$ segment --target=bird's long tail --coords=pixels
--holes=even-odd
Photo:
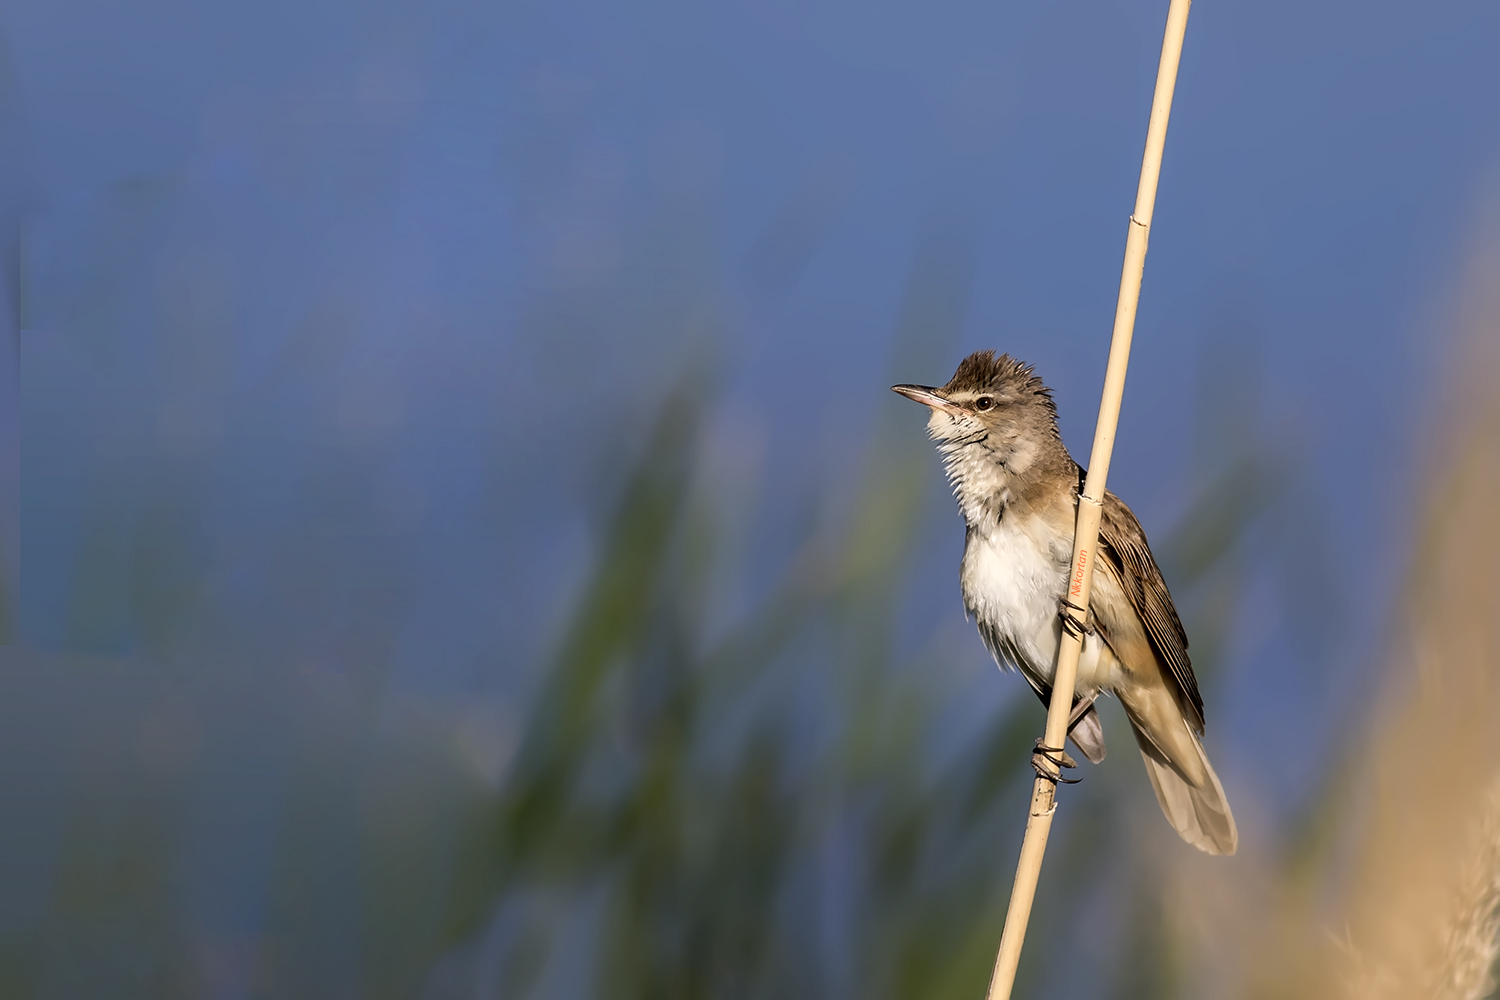
[[[1122,693],[1121,701],[1125,708],[1144,761],[1147,773],[1161,808],[1168,821],[1187,842],[1209,854],[1233,855],[1237,848],[1237,828],[1222,786],[1199,740],[1178,711],[1149,711],[1160,705],[1130,704],[1135,701]]]
[[[1202,755],[1202,765],[1208,779],[1204,786],[1198,787],[1188,783],[1171,766],[1157,761],[1142,743],[1142,754],[1148,775],[1162,810],[1169,822],[1187,842],[1209,854],[1233,855],[1237,848],[1237,828],[1223,789],[1206,756]]]

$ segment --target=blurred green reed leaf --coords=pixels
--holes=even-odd
[[[519,867],[538,870],[556,866],[566,872],[575,858],[603,846],[606,817],[592,806],[574,800],[591,744],[603,730],[597,698],[609,667],[630,654],[652,625],[650,613],[688,488],[689,454],[698,416],[689,398],[679,394],[663,411],[645,451],[627,483],[609,528],[597,569],[565,634],[564,642],[532,714],[502,799],[496,804],[482,869],[461,874],[451,917],[454,936],[467,935],[487,914],[495,896]]]
[[[73,649],[102,653],[164,652],[198,611],[208,566],[197,475],[152,462],[150,468],[125,477],[125,483],[106,477],[111,489],[101,486],[91,504],[82,534],[68,610],[67,643]]]
[[[595,969],[617,996],[696,996],[735,980],[750,981],[766,947],[780,872],[784,873],[795,814],[783,810],[786,741],[774,722],[762,722],[726,770],[709,770],[699,756],[706,677],[681,619],[680,537],[697,417],[689,396],[679,395],[663,412],[643,457],[624,490],[596,572],[539,701],[510,778],[488,824],[488,857],[459,875],[451,925],[454,936],[465,935],[484,918],[498,897],[531,884],[558,884],[586,889],[607,882],[612,887]]]

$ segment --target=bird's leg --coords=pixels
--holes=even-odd
[[[1054,783],[1079,783],[1082,778],[1067,778],[1061,776],[1061,768],[1077,768],[1076,762],[1064,749],[1045,746],[1043,739],[1038,738],[1034,746],[1032,760],[1032,765],[1038,776]],[[1045,767],[1038,757],[1042,758],[1053,765],[1052,769]]]
[[[1067,731],[1070,735],[1072,731],[1092,707],[1099,694],[1096,691],[1080,699],[1071,712],[1067,726]]]
[[[1087,609],[1070,601],[1065,596],[1059,599],[1059,615],[1064,631],[1080,639],[1087,635],[1095,634],[1097,630],[1094,616],[1091,609]]]
[[[1076,761],[1061,747],[1056,748],[1045,746],[1043,739],[1037,739],[1033,750],[1032,765],[1038,775],[1055,783],[1078,783],[1082,778],[1065,778],[1061,776],[1061,768],[1077,768]],[[1066,630],[1078,629],[1075,635],[1092,634],[1095,630],[1092,611],[1082,624],[1069,613],[1069,609],[1081,612],[1085,610],[1062,597],[1060,601],[1059,615]],[[1097,691],[1080,698],[1072,708],[1065,731],[1070,734],[1076,726],[1092,707],[1097,697]],[[1042,757],[1054,766],[1056,773],[1045,767],[1037,757]]]

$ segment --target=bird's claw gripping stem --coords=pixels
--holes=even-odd
[[[1097,630],[1094,615],[1092,611],[1070,601],[1065,596],[1059,599],[1059,609],[1058,614],[1064,630],[1073,636],[1081,639],[1086,636],[1095,634]]]
[[[1077,768],[1077,763],[1062,747],[1046,747],[1043,740],[1039,738],[1036,742],[1032,754],[1032,765],[1038,776],[1055,784],[1060,783],[1072,784],[1081,782],[1082,778],[1069,778],[1061,776],[1061,768]],[[1045,767],[1038,757],[1053,765],[1052,769]]]

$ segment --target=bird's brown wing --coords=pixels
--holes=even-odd
[[[1191,729],[1201,735],[1204,727],[1203,704],[1187,650],[1187,638],[1165,582],[1149,548],[1144,532],[1132,511],[1114,493],[1106,492],[1101,519],[1099,553],[1112,570],[1143,626],[1153,651],[1175,685],[1179,703]]]

